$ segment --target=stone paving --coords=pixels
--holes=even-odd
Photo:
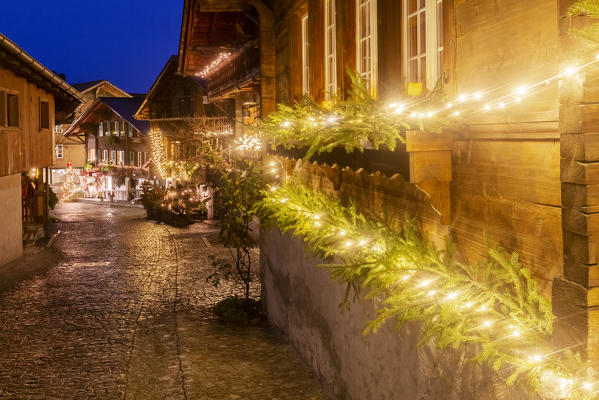
[[[46,270],[0,292],[0,399],[309,399],[325,399],[322,388],[300,360],[295,351],[267,327],[241,329],[226,327],[215,321],[210,314],[210,307],[224,297],[241,291],[238,284],[228,283],[218,290],[204,280],[211,271],[208,255],[213,254],[226,255],[228,251],[217,244],[217,230],[205,224],[197,224],[187,229],[167,227],[143,219],[143,209],[72,203],[59,205],[55,213],[61,233],[54,243]],[[259,294],[259,285],[256,281],[252,293]],[[206,237],[211,245],[207,246],[202,237]]]

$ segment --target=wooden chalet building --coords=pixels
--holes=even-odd
[[[70,126],[63,134],[67,138],[78,138],[84,145],[86,168],[81,177],[81,187],[85,197],[97,197],[125,201],[138,196],[139,188],[144,181],[152,178],[150,167],[151,160],[149,139],[148,135],[149,127],[148,122],[137,120],[133,117],[146,95],[140,95],[135,94],[128,97],[97,97],[78,118]]]
[[[23,237],[23,221],[30,222],[40,221],[47,213],[47,203],[42,178],[53,161],[54,146],[53,129],[56,124],[67,123],[72,119],[74,112],[83,99],[79,92],[37,61],[5,36],[0,33],[0,205],[0,266],[22,255]],[[22,175],[29,174],[31,181]]]
[[[599,362],[599,296],[598,254],[599,242],[599,149],[596,144],[599,71],[584,42],[570,34],[571,27],[585,26],[587,16],[567,17],[570,0],[502,1],[410,0],[234,0],[186,0],[185,4],[179,64],[182,76],[193,76],[209,66],[215,56],[206,57],[202,43],[210,38],[209,24],[202,22],[206,13],[241,13],[257,20],[260,63],[259,103],[263,117],[274,111],[277,103],[291,104],[306,93],[319,102],[327,102],[333,94],[346,97],[351,84],[345,68],[351,68],[367,81],[372,94],[388,103],[410,102],[410,95],[433,90],[438,83],[458,113],[463,100],[480,100],[480,111],[464,117],[464,127],[450,132],[408,134],[407,144],[395,152],[369,150],[360,154],[315,157],[311,165],[278,153],[288,172],[297,171],[313,188],[354,200],[360,208],[400,220],[408,212],[417,219],[419,228],[437,242],[450,233],[455,241],[459,259],[472,264],[485,257],[488,242],[519,253],[521,263],[529,269],[551,302],[556,319],[554,336],[557,346],[584,350],[592,362]],[[269,319],[286,333],[335,397],[357,399],[394,399],[401,393],[402,398],[498,399],[490,373],[460,362],[461,355],[438,352],[430,347],[416,351],[418,335],[409,329],[397,333],[391,323],[363,339],[362,328],[373,318],[371,301],[353,305],[351,312],[340,315],[337,307],[346,289],[329,281],[328,274],[317,269],[318,260],[304,255],[302,243],[274,230],[263,230],[261,241],[265,301]],[[228,78],[234,84],[242,74]],[[518,398],[510,391],[503,398]],[[513,100],[504,104],[501,95]]]
[[[65,180],[65,172],[68,164],[82,173],[87,160],[85,137],[82,135],[64,135],[65,131],[69,129],[70,124],[57,124],[54,129],[55,143],[54,161],[50,169],[49,178],[50,184],[57,193],[61,191],[61,187]],[[75,120],[93,104],[95,100],[101,97],[132,98],[132,95],[122,90],[106,80],[97,80],[88,82],[73,84],[71,85],[84,97],[84,102],[77,109],[73,119]]]

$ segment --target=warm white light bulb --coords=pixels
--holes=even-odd
[[[460,115],[460,111],[456,111],[452,113],[452,116],[456,117]]]
[[[474,94],[474,98],[477,100],[481,99],[483,96],[482,92],[477,92]]]
[[[505,104],[503,102],[499,102],[498,105],[499,108],[501,109],[505,108]]]
[[[572,67],[568,67],[564,70],[563,74],[567,76],[570,76],[576,73],[577,69],[578,68]]]
[[[459,96],[458,99],[461,102],[463,102],[467,100],[468,99],[468,95],[463,94]]]
[[[589,382],[584,382],[583,384],[583,388],[588,391],[591,391],[593,387],[593,384]]]
[[[483,107],[485,111],[489,111],[491,108],[492,107],[488,104],[485,104],[487,105],[483,105],[485,106]]]

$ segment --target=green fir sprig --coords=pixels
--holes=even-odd
[[[302,238],[312,252],[328,262],[322,266],[330,270],[332,278],[347,285],[346,302],[352,291],[357,295],[365,288],[367,297],[375,296],[383,300],[376,317],[365,329],[365,333],[375,332],[388,320],[395,320],[398,328],[409,322],[420,322],[423,328],[421,344],[433,340],[439,348],[450,347],[457,348],[469,344],[477,351],[472,361],[485,363],[506,376],[506,384],[511,385],[519,381],[535,392],[552,393],[562,399],[585,400],[597,398],[599,387],[590,381],[589,372],[579,356],[567,350],[557,351],[553,348],[551,338],[554,318],[550,303],[540,292],[528,269],[520,264],[517,253],[508,253],[500,248],[490,248],[485,261],[472,265],[461,263],[454,257],[452,241],[448,240],[445,249],[440,249],[419,232],[408,218],[402,230],[396,230],[373,217],[364,216],[352,203],[346,206],[337,200],[298,183],[293,183],[264,192],[264,198],[257,206],[263,221],[269,221],[282,230]]]

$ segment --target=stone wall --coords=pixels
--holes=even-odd
[[[20,173],[12,175],[0,177],[0,203],[3,207],[0,207],[0,265],[3,265],[10,261],[14,260],[22,255],[22,234],[21,181]]]
[[[290,341],[316,373],[331,398],[364,400],[429,399],[459,400],[526,399],[531,398],[514,390],[506,392],[504,383],[494,381],[495,375],[487,369],[465,361],[470,355],[450,349],[438,350],[432,345],[417,346],[421,337],[418,325],[408,324],[398,331],[392,323],[387,323],[377,332],[364,336],[363,331],[367,323],[375,317],[376,300],[366,300],[353,303],[350,309],[342,311],[339,307],[344,297],[345,286],[331,280],[327,271],[317,266],[322,260],[308,255],[301,239],[282,234],[276,229],[261,229],[263,288],[265,301],[270,322],[286,333]]]

